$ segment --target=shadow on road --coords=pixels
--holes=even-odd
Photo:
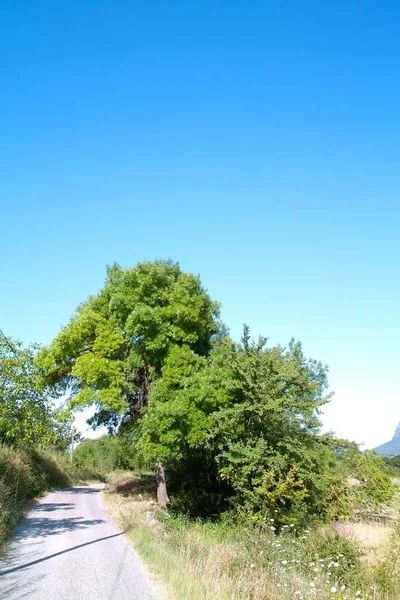
[[[72,510],[75,506],[74,504],[70,503],[42,503],[34,505],[33,506],[33,510],[36,512],[52,512],[58,510]]]
[[[22,527],[18,530],[14,536],[14,541],[19,541],[26,538],[33,538],[40,537],[41,539],[50,536],[57,535],[105,523],[104,519],[84,519],[81,517],[75,517],[60,519],[42,517],[28,516],[25,520]]]
[[[0,577],[32,566],[48,560],[55,557],[68,553],[86,546],[90,545],[113,538],[121,536],[124,532],[119,533],[104,537],[81,544],[50,555],[6,570],[0,572]]]
[[[83,487],[75,487],[67,488],[60,490],[63,494],[65,493],[82,494],[98,494],[102,491],[102,487],[98,488],[92,487],[87,487],[81,486]]]

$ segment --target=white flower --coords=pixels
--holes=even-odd
[[[340,589],[342,591],[344,591],[346,588],[345,584],[344,586],[343,584]]]
[[[283,560],[282,563],[284,565],[285,565],[289,562],[287,560]]]
[[[334,567],[339,567],[339,563],[338,562],[334,562],[332,563]]]
[[[251,570],[252,569],[256,566],[252,563],[251,565],[250,565]]]
[[[332,586],[331,589],[331,593],[336,593],[337,591],[336,587],[334,586]]]
[[[356,596],[359,596],[361,593],[361,591],[359,590],[356,591]]]
[[[270,529],[274,531],[275,530],[277,529],[273,526],[271,526]]]

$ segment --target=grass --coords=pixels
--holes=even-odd
[[[5,541],[22,518],[28,502],[47,491],[64,487],[77,483],[81,483],[94,478],[93,474],[78,471],[70,462],[67,456],[53,453],[44,453],[40,454],[31,450],[20,450],[0,443],[0,550],[4,549]]]
[[[104,500],[112,515],[127,532],[134,545],[153,571],[162,577],[167,589],[178,600],[309,600],[399,600],[400,593],[400,528],[394,520],[391,525],[350,523],[315,529],[301,533],[289,526],[277,533],[272,520],[260,528],[224,521],[215,523],[192,521],[182,516],[160,512],[156,506],[154,485],[147,479],[125,476],[122,480],[113,482],[104,493]]]

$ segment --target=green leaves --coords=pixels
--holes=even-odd
[[[60,422],[51,402],[51,389],[40,389],[38,373],[34,363],[35,351],[32,347],[23,350],[21,343],[0,338],[0,441],[27,447],[32,447],[42,449],[50,445],[56,446],[63,445],[64,441],[60,427]]]
[[[329,462],[333,457],[332,452],[320,443],[318,432],[319,425],[318,414],[319,408],[326,402],[325,391],[327,384],[325,368],[319,363],[306,360],[299,344],[292,343],[287,351],[279,345],[268,349],[264,338],[255,343],[250,341],[249,332],[245,329],[241,346],[230,346],[228,351],[231,370],[227,390],[230,395],[230,402],[215,413],[209,441],[213,445],[220,476],[231,484],[236,493],[235,503],[239,503],[242,510],[261,515],[279,509],[279,519],[282,523],[291,520],[303,520],[319,506],[319,511],[329,485]],[[299,504],[302,508],[299,514]]]
[[[129,415],[132,422],[136,419],[138,413],[147,402],[150,384],[160,377],[167,358],[174,356],[174,348],[184,348],[194,356],[199,357],[208,353],[212,336],[219,332],[218,306],[202,288],[199,278],[181,271],[178,264],[167,261],[144,262],[131,269],[124,270],[117,263],[108,268],[105,285],[101,291],[79,307],[69,323],[61,331],[50,346],[42,351],[37,360],[44,375],[44,381],[58,385],[59,389],[72,391],[74,397],[70,406],[79,407],[96,404],[104,422],[105,415],[109,414],[109,424],[113,426],[118,422],[115,415]],[[173,377],[174,366],[171,358],[169,376]]]

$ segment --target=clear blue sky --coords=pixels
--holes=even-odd
[[[144,259],[171,257],[186,269],[200,274],[211,295],[222,303],[222,316],[236,339],[245,320],[255,334],[269,334],[271,343],[286,343],[292,335],[302,340],[306,353],[329,364],[335,397],[325,415],[325,426],[371,446],[390,438],[400,414],[397,374],[399,370],[400,222],[400,5],[395,2],[304,2],[186,1],[152,2],[71,0],[67,2],[3,0],[0,5],[0,140],[1,262],[0,327],[9,335],[28,341],[49,342],[77,305],[102,286],[105,265],[117,260],[126,268]]]

